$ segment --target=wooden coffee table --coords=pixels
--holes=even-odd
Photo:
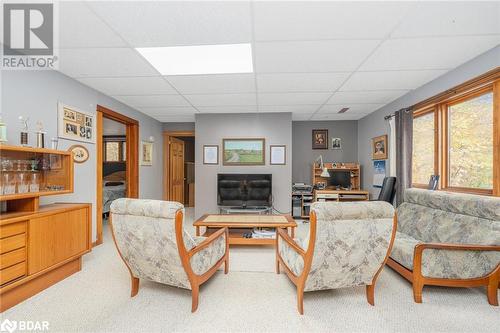
[[[267,215],[245,214],[230,214],[226,215],[214,214],[206,214],[193,223],[196,228],[196,235],[200,237],[200,227],[206,227],[206,231],[203,236],[209,236],[220,228],[227,227],[229,231],[229,245],[274,245],[276,239],[244,238],[242,234],[251,232],[254,227],[269,228],[289,228],[291,237],[294,238],[295,232],[297,225],[291,215]]]

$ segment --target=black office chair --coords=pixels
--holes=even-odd
[[[377,200],[375,201],[385,201],[391,204],[393,203],[393,201],[395,194],[396,190],[395,186],[396,182],[396,177],[385,177],[383,181],[382,187]]]

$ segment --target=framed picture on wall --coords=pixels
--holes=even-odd
[[[217,145],[204,145],[203,148],[203,164],[210,165],[218,165],[219,163],[219,146]]]
[[[235,138],[237,139],[223,139],[223,165],[236,165],[246,166],[257,165],[265,165],[265,139],[262,138],[248,139]]]
[[[388,154],[387,135],[384,135],[372,138],[372,159],[375,160],[387,159],[388,158]]]
[[[152,166],[153,152],[153,142],[146,141],[142,141],[141,146],[141,165],[144,166]]]
[[[331,145],[331,149],[335,150],[339,150],[342,149],[341,144],[341,138],[332,138],[331,140],[332,144]]]
[[[79,110],[77,108],[58,102],[58,137],[65,139],[90,143],[95,143],[96,138],[95,135],[95,115]]]
[[[273,165],[286,165],[286,146],[284,145],[270,145],[270,164]]]
[[[312,130],[312,149],[328,149],[328,130],[326,129],[316,129]]]

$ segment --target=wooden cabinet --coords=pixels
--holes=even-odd
[[[0,145],[0,202],[6,202],[0,215],[0,313],[54,284],[81,269],[81,256],[91,250],[91,205],[83,203],[64,203],[39,206],[41,196],[69,193],[73,192],[73,160],[70,152],[35,148]]]

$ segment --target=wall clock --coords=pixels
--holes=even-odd
[[[69,148],[69,151],[71,151],[73,155],[73,161],[77,163],[83,163],[88,160],[89,156],[89,152],[88,152],[87,148],[81,145],[74,145]]]

